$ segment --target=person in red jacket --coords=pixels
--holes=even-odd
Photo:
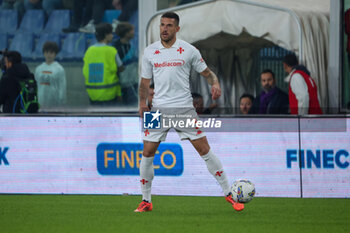
[[[290,113],[295,115],[318,114],[322,114],[318,97],[317,87],[315,81],[311,78],[310,73],[305,66],[298,64],[297,57],[293,54],[287,54],[283,59],[283,64],[284,70],[290,75],[286,78],[289,83],[289,99]]]

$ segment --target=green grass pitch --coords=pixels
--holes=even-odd
[[[252,202],[246,205],[245,211],[237,212],[221,197],[202,197],[156,196],[152,197],[154,208],[152,212],[140,213],[133,212],[141,200],[141,196],[87,195],[0,195],[0,233],[25,233],[29,232],[42,233],[76,233],[141,232],[163,233],[172,232],[178,232],[185,233],[189,232],[212,233],[228,232],[259,233],[289,233],[316,232],[335,233],[350,232],[350,199],[280,198],[254,198]]]

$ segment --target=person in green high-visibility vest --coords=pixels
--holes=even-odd
[[[84,62],[83,72],[85,79],[86,88],[90,101],[91,105],[114,105],[121,102],[121,88],[119,83],[119,79],[117,74],[118,68],[123,69],[123,63],[119,57],[116,49],[113,46],[107,45],[113,40],[112,27],[109,23],[102,23],[97,25],[95,35],[98,42],[88,48],[83,58]]]

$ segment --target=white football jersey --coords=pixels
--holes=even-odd
[[[153,76],[155,88],[154,90],[153,107],[193,107],[193,102],[191,94],[189,81],[190,73],[192,67],[199,73],[205,70],[207,66],[201,56],[200,52],[192,45],[182,40],[177,39],[173,46],[170,48],[166,48],[158,41],[150,45],[145,49],[142,61],[142,69],[141,74],[142,78],[151,79]]]

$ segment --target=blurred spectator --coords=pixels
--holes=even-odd
[[[215,103],[211,104],[208,109],[204,109],[204,103],[203,96],[197,93],[192,93],[193,103],[193,105],[198,115],[199,114],[209,114],[211,113],[213,109],[217,107],[217,104]]]
[[[74,1],[70,0],[62,0],[62,4],[64,9],[74,10],[73,9]]]
[[[151,109],[152,107],[152,103],[154,95],[154,83],[152,83],[149,87],[149,91],[147,100],[148,108]]]
[[[322,114],[322,111],[320,107],[318,96],[317,87],[315,81],[310,77],[310,73],[304,65],[298,65],[297,57],[293,54],[287,54],[283,59],[283,66],[285,71],[289,74],[286,79],[289,84],[289,100],[290,110],[291,114],[303,115],[308,114]]]
[[[118,55],[122,61],[124,66],[122,70],[120,70],[119,74],[119,78],[122,89],[123,103],[129,105],[137,103],[138,99],[138,95],[137,91],[139,78],[138,75],[138,62],[137,55],[135,49],[131,46],[130,41],[134,36],[134,26],[127,22],[122,22],[118,24],[115,32],[120,38],[115,42],[114,47],[118,50]]]
[[[86,33],[95,33],[95,26],[100,23],[101,23],[104,15],[105,10],[112,8],[112,3],[111,5],[112,0],[73,0],[73,17],[70,25],[68,28],[64,28],[62,31],[66,33],[75,32],[79,31]]]
[[[79,28],[79,31],[85,33],[95,33],[95,26],[102,22],[103,17],[106,9],[108,9],[112,8],[112,0],[86,0],[86,5],[83,23],[84,26]]]
[[[119,79],[116,70],[124,64],[122,62],[117,54],[117,50],[112,46],[107,45],[113,40],[112,27],[109,23],[102,23],[96,26],[96,31],[95,35],[98,42],[94,45],[89,47],[85,54],[83,72],[85,79],[85,83],[90,100],[90,103],[94,105],[114,105],[121,101],[121,88],[119,84]]]
[[[24,5],[26,10],[35,9],[42,9],[42,0],[24,0]]]
[[[254,114],[288,114],[289,107],[288,102],[288,95],[276,86],[275,75],[271,69],[267,69],[262,71],[260,77],[261,85],[263,90],[262,90],[261,94],[256,97],[250,110],[249,113]]]
[[[123,61],[124,65],[126,61],[123,60],[134,61],[136,59],[135,54],[134,48],[131,47],[130,40],[134,38],[135,31],[133,25],[127,22],[121,22],[117,27],[115,31],[116,35],[120,37],[119,38],[114,44],[114,45],[118,51],[119,58],[120,57]]]
[[[129,21],[134,12],[137,11],[138,7],[138,0],[113,0],[112,3],[114,9],[121,10],[121,13],[118,18],[118,21]]]
[[[50,108],[64,105],[66,102],[66,77],[64,68],[55,60],[57,54],[59,50],[58,45],[54,42],[49,42],[49,41],[43,44],[43,53],[45,58],[45,62],[38,66],[35,71],[35,78],[37,82],[38,90],[38,97],[39,103],[41,108]]]
[[[22,63],[22,57],[20,53],[16,51],[8,51],[3,55],[6,69],[0,81],[0,107],[2,104],[2,111],[5,113],[21,113],[21,101],[19,101],[19,97],[21,90],[20,81],[30,79],[35,83],[34,75],[30,72],[26,64]]]
[[[13,9],[18,11],[19,16],[19,20],[21,20],[23,16],[25,11],[24,6],[23,0],[3,0],[2,4],[0,9]]]
[[[80,27],[86,24],[89,20],[85,22],[84,20],[83,22],[83,14],[86,3],[86,0],[73,0],[73,12],[71,22],[69,27],[67,28],[63,28],[62,30],[64,33],[77,32]]]
[[[62,0],[24,0],[24,4],[25,10],[36,9],[44,9],[45,12],[47,17],[51,14],[52,11],[56,9],[60,9],[63,7]]]
[[[244,93],[246,94],[243,94],[240,98],[240,113],[243,114],[248,114],[252,106],[254,99],[254,97],[250,94]]]

